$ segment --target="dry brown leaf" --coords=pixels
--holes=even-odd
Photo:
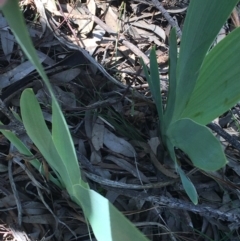
[[[135,157],[136,155],[136,153],[132,145],[128,142],[122,138],[118,137],[107,129],[105,127],[104,138],[104,145],[112,151],[128,157]]]
[[[140,28],[146,29],[151,31],[157,35],[162,39],[163,39],[164,42],[166,38],[166,36],[165,31],[160,27],[153,24],[150,24],[142,20],[137,22],[132,23],[132,25]]]
[[[53,86],[53,90],[57,99],[58,99],[59,103],[62,107],[76,107],[76,98],[74,94],[69,92],[64,91],[60,88],[57,86]],[[36,96],[39,102],[44,103],[42,104],[48,105],[51,103],[51,99],[49,95],[42,89],[41,89],[37,92]]]
[[[119,25],[117,11],[114,11],[111,6],[109,6],[105,15],[105,21],[106,23],[109,27],[117,32],[119,31],[119,27],[120,27]]]
[[[120,167],[129,172],[135,177],[139,179],[140,181],[145,183],[149,183],[149,181],[147,177],[139,170],[137,170],[135,166],[132,165],[132,164],[125,160],[121,158],[116,157],[112,155],[109,155],[104,158],[107,160],[109,160],[113,162]]]
[[[71,69],[70,69],[54,74],[51,76],[51,80],[58,82],[64,82],[66,83],[71,81],[77,77],[81,72],[81,69],[79,68],[73,68]]]
[[[14,42],[15,42],[14,39],[15,39],[13,35],[13,34],[10,33],[8,29],[4,30],[3,28],[1,31],[0,29],[0,35],[2,47],[2,49],[6,58],[8,61],[9,62],[10,62],[11,56],[12,50],[13,52]]]
[[[76,22],[79,26],[79,30],[80,30],[82,34],[87,34],[91,31],[92,31],[94,25],[94,21],[90,21],[87,19],[76,19]],[[88,10],[94,15],[95,15],[96,11],[96,5],[94,0],[88,0],[87,3]],[[77,1],[77,4],[76,9],[73,10],[76,15],[83,14],[85,14],[84,10],[82,10],[81,5],[82,5],[81,1]]]
[[[99,118],[98,117],[93,126],[92,133],[92,143],[96,151],[100,150],[103,146],[103,142],[104,130],[104,125],[103,121]]]

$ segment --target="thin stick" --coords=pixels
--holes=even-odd
[[[217,124],[211,123],[206,126],[208,127],[222,137],[234,147],[239,151],[240,151],[240,145],[239,141],[235,138],[233,137],[225,131],[219,126]]]
[[[173,28],[176,28],[176,32],[178,37],[181,38],[182,34],[182,32],[179,26],[178,25],[170,15],[167,11],[158,0],[151,0],[152,4],[160,11],[169,23]]]

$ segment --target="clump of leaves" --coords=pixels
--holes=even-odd
[[[86,219],[90,224],[93,230],[95,237],[100,241],[133,241],[131,240],[147,241],[147,238],[120,212],[105,198],[90,188],[88,184],[82,180],[80,169],[77,158],[74,145],[65,119],[54,94],[48,79],[41,65],[28,33],[21,13],[18,6],[18,1],[14,0],[8,0],[2,10],[18,42],[28,58],[32,62],[42,78],[52,98],[52,132],[50,132],[46,124],[39,104],[32,90],[28,89],[24,90],[21,97],[20,103],[22,120],[27,133],[51,167],[57,177],[50,176],[50,180],[61,188],[66,189],[72,200],[82,207]],[[28,148],[15,134],[4,130],[0,130],[18,150],[21,154],[33,156]],[[39,161],[36,159],[31,161],[31,164],[38,169],[41,170]]]
[[[190,3],[184,25],[180,48],[179,59],[177,53],[177,45],[175,29],[171,30],[170,41],[170,54],[169,90],[166,108],[162,105],[159,75],[155,49],[153,48],[150,55],[150,75],[146,66],[142,61],[146,77],[156,104],[159,117],[160,125],[161,139],[166,149],[170,155],[181,178],[184,187],[189,197],[196,205],[198,201],[197,193],[193,184],[186,176],[177,161],[174,148],[179,148],[189,156],[194,166],[206,171],[215,171],[224,166],[227,162],[226,158],[219,142],[205,125],[209,123],[236,104],[240,98],[240,70],[239,66],[240,58],[240,28],[236,29],[210,50],[211,45],[236,4],[238,0],[227,1],[223,0],[201,0],[203,1],[193,0]]]

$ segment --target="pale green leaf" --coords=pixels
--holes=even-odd
[[[174,115],[173,117],[173,121],[178,120],[185,107],[195,86],[196,80],[197,80],[202,62],[214,39],[229,16],[235,5],[237,4],[238,0],[200,0],[191,0],[188,9],[187,15],[184,24],[182,39],[181,38],[180,54],[177,67],[177,86]]]
[[[136,228],[134,226],[130,221],[125,218],[123,214],[118,211],[108,200],[96,192],[95,191],[86,189],[79,185],[75,185],[74,190],[75,194],[72,196],[79,197],[74,201],[83,207],[84,213],[92,227],[97,240],[112,241],[131,241],[135,240],[140,241],[148,241],[148,239]]]
[[[37,70],[40,75],[44,81],[51,95],[53,102],[55,106],[55,110],[59,111],[58,116],[60,117],[57,123],[62,122],[61,126],[67,128],[63,120],[64,118],[61,112],[55,97],[52,91],[51,86],[41,64],[40,63],[37,55],[30,38],[23,19],[22,14],[19,10],[18,3],[17,1],[10,0],[3,8],[4,15],[7,17],[7,20],[18,42],[31,62],[33,63]],[[33,138],[35,134],[39,134],[35,138],[35,143],[37,146],[36,142],[40,136],[42,138],[39,149],[45,150],[44,155],[48,155],[49,161],[51,166],[54,170],[58,169],[58,173],[62,178],[66,177],[65,181],[67,186],[72,187],[70,176],[72,176],[75,182],[77,174],[79,171],[78,183],[81,181],[80,176],[79,168],[80,167],[76,168],[76,158],[72,160],[72,153],[68,161],[65,158],[65,163],[62,162],[56,163],[60,158],[59,154],[56,149],[53,142],[52,137],[49,131],[45,129],[42,136],[41,135],[41,129],[37,132],[33,132],[33,129],[29,130],[31,134],[30,138]],[[72,167],[76,170],[72,174],[68,172],[69,170],[65,170],[68,165],[71,165],[71,160],[73,163]],[[29,121],[24,127],[31,128],[26,125],[30,125],[30,120],[32,121],[34,118],[27,117]],[[29,106],[31,115],[35,115],[34,107],[32,110],[30,104]],[[65,135],[65,141],[68,143],[70,134]],[[24,105],[28,106],[27,100],[26,99]],[[69,132],[68,129],[65,129],[65,133]],[[41,124],[40,128],[43,128],[43,122]],[[44,143],[43,138],[47,138]],[[60,153],[63,154],[64,151]]]
[[[190,118],[201,124],[206,125],[232,107],[240,100],[240,69],[239,65],[240,61],[240,28],[238,28],[222,40],[206,57],[203,63],[197,83],[193,93],[181,117],[184,118]]]
[[[161,122],[163,119],[163,114],[162,99],[160,85],[160,80],[159,76],[158,65],[156,57],[156,53],[155,48],[152,48],[150,55],[150,74],[149,76],[147,67],[143,61],[144,60],[141,61],[143,66],[144,72],[147,80],[154,100],[157,108],[159,119]]]
[[[198,204],[198,195],[196,190],[192,182],[191,181],[185,174],[179,166],[178,169],[177,168],[179,175],[180,173],[180,176],[184,189],[185,190],[187,194],[190,199],[195,205]]]
[[[13,133],[9,131],[4,130],[0,130],[5,137],[12,143],[21,154],[28,156],[33,156],[33,155],[30,151],[20,139]],[[45,175],[43,168],[42,169],[41,164],[38,159],[34,159],[29,161],[42,175]],[[50,174],[49,179],[54,183],[61,188],[63,188],[62,184],[55,178]],[[1,125],[3,123],[1,122],[0,122]]]
[[[166,138],[166,142],[169,154],[173,161],[174,161],[176,170],[179,174],[183,185],[184,189],[186,192],[191,201],[195,204],[199,203],[198,202],[198,196],[195,188],[191,181],[189,179],[182,170],[178,164],[176,158],[174,148],[174,146],[170,140],[171,139]]]
[[[187,154],[193,163],[195,167],[197,167],[203,170],[210,171],[215,171],[223,167],[227,162],[226,158],[223,151],[219,141],[214,137],[210,130],[206,127],[196,123],[189,119],[181,119],[171,124],[167,132],[168,137],[174,146],[179,148]]]
[[[68,187],[72,185],[71,178],[70,179],[71,173],[67,173],[67,169],[60,157],[57,151],[53,142],[51,134],[45,122],[41,109],[37,100],[32,90],[31,89],[27,89],[23,91],[20,102],[22,119],[28,135],[37,147],[52,168],[54,170],[55,170],[57,175],[59,174],[61,178],[64,178],[64,184]]]
[[[58,104],[53,99],[52,108],[53,106],[52,127],[52,136],[55,147],[57,149],[59,156],[60,154],[61,159],[64,163],[65,172],[69,174],[69,179],[71,179],[71,182],[75,184],[80,182],[85,188],[89,188],[87,183],[83,182],[81,178],[80,171],[80,169],[77,158],[74,145],[70,134],[64,117],[63,117],[62,113]]]

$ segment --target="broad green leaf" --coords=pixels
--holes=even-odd
[[[177,43],[176,32],[175,28],[171,30],[170,39],[169,38],[170,43],[169,58],[170,58],[169,65],[169,71],[170,69],[169,78],[169,85],[167,101],[166,110],[164,114],[164,121],[165,129],[166,129],[169,123],[169,120],[171,120],[174,109],[175,100],[176,94],[176,88],[177,84],[176,81],[177,81],[176,77],[177,57]]]
[[[162,99],[160,85],[160,80],[159,76],[158,65],[156,57],[156,53],[155,48],[152,48],[150,55],[150,74],[149,76],[147,68],[145,64],[142,59],[142,63],[145,75],[147,79],[149,86],[150,89],[157,108],[159,119],[159,120],[162,124],[163,120],[163,114]]]
[[[182,39],[181,38],[180,54],[177,66],[177,87],[174,111],[173,121],[178,120],[186,105],[195,86],[196,80],[197,80],[202,62],[214,39],[229,16],[234,7],[238,2],[238,0],[200,0],[191,0],[188,9],[187,15],[184,24]]]
[[[2,134],[12,143],[21,154],[28,156],[33,156],[33,154],[31,152],[19,138],[13,133],[9,131],[3,130],[1,130]],[[42,167],[41,168],[41,164],[38,159],[34,159],[30,161],[29,161],[40,173],[44,175],[44,171]],[[61,188],[63,188],[63,187],[59,181],[50,174],[49,179],[54,183]],[[1,125],[3,123],[1,122],[0,122]]]
[[[68,173],[68,170],[62,160],[57,151],[53,142],[51,134],[45,122],[41,109],[37,100],[32,90],[31,89],[27,89],[23,91],[20,102],[22,119],[28,135],[44,157],[47,161],[53,170],[55,170],[57,175],[58,173],[62,179],[62,180],[67,188],[72,186],[73,184],[71,181],[71,173]]]
[[[191,181],[185,174],[179,166],[178,169],[177,169],[181,179],[184,189],[192,202],[196,205],[197,203],[198,205],[198,195],[196,190],[192,182]]]
[[[78,162],[74,145],[70,134],[66,123],[65,119],[62,114],[59,106],[54,99],[52,105],[53,110],[52,121],[52,136],[55,147],[57,149],[59,156],[60,154],[61,159],[64,163],[65,172],[69,174],[69,178],[71,179],[71,182],[75,184],[80,182],[85,188],[89,188],[88,184],[84,182],[81,178],[80,169]]]
[[[181,118],[190,118],[199,123],[205,125],[209,123],[214,119],[222,114],[236,104],[240,99],[240,69],[239,65],[240,61],[240,28],[236,29],[225,38],[208,54],[204,60],[196,86],[188,103],[184,111],[181,116]]]
[[[179,148],[187,154],[193,163],[195,167],[197,167],[203,170],[210,171],[215,171],[223,167],[227,162],[227,161],[221,146],[218,140],[216,139],[208,128],[197,123],[189,119],[181,119],[171,124],[168,129],[167,133],[169,140],[174,146]]]
[[[149,241],[130,221],[125,218],[123,214],[118,211],[110,202],[95,191],[86,189],[79,185],[74,186],[75,197],[78,197],[74,201],[83,207],[85,216],[87,217],[92,227],[97,240],[110,241],[131,241],[135,240],[140,241]]]

